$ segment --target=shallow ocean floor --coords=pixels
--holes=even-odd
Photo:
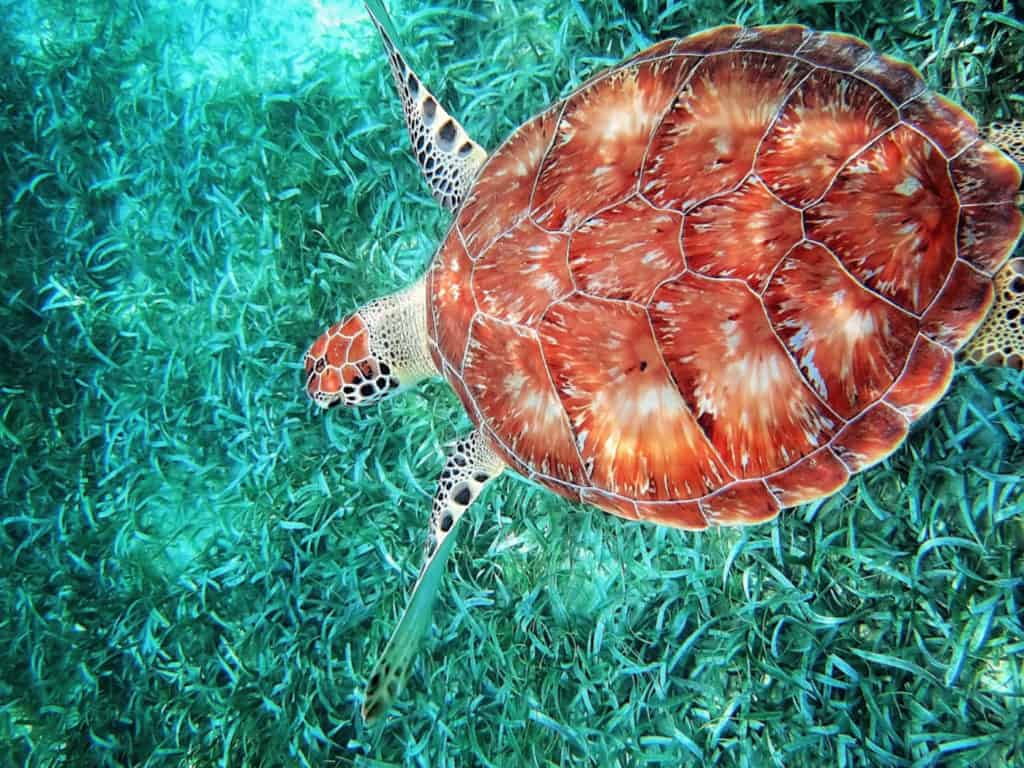
[[[3,224],[0,269],[0,764],[36,766],[547,765],[1024,765],[1024,447],[1024,375],[1007,370],[961,369],[949,394],[893,456],[826,502],[788,511],[768,526],[690,534],[625,522],[570,504],[510,476],[494,484],[463,526],[427,645],[388,726],[369,732],[356,715],[368,673],[397,618],[418,569],[430,497],[446,444],[469,427],[456,397],[441,383],[357,413],[315,414],[301,390],[301,355],[321,329],[367,299],[407,284],[425,268],[449,221],[427,194],[411,156],[384,58],[361,4],[353,2],[19,2],[0,3],[0,164]],[[921,67],[928,83],[985,119],[1024,114],[1024,22],[1007,2],[704,2],[501,0],[430,5],[388,2],[408,55],[427,84],[486,148],[595,71],[657,40],[717,24],[795,21],[854,34]]]

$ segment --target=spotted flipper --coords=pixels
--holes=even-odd
[[[392,29],[383,7],[378,0],[366,1],[366,7],[385,47],[405,117],[414,152],[433,197],[442,205],[450,210],[458,208],[468,193],[479,169],[486,159],[486,153],[441,106],[408,65],[395,44]]]
[[[1024,121],[1018,120],[1010,120],[1008,121],[996,121],[982,127],[980,132],[982,137],[996,145],[1024,168]]]
[[[363,720],[370,724],[385,714],[404,685],[412,661],[431,622],[431,612],[437,596],[446,561],[454,545],[454,529],[463,514],[478,496],[483,487],[503,471],[506,465],[493,449],[488,439],[478,430],[455,444],[449,455],[435,494],[423,566],[403,614],[370,676],[362,710]]]
[[[992,308],[979,329],[964,348],[962,356],[974,363],[1006,366],[1021,370],[1024,365],[1024,258],[1013,258],[995,276],[995,300]]]

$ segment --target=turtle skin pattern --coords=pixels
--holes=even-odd
[[[914,67],[875,53],[859,39],[787,25],[747,29],[731,26],[661,43],[591,80],[513,133],[485,164],[427,273],[428,325],[433,360],[511,467],[558,492],[621,516],[693,529],[768,520],[783,508],[826,496],[901,445],[909,425],[945,394],[958,350],[981,322],[993,302],[993,277],[1020,238],[1023,217],[1014,202],[1021,175],[1015,164],[979,137],[975,121],[947,99],[928,91]]]

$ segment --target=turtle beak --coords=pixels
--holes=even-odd
[[[315,346],[304,357],[305,379],[305,387],[307,395],[316,405],[325,410],[338,406],[342,403],[341,386],[341,377],[338,371],[331,368],[322,355],[318,356],[314,354]]]

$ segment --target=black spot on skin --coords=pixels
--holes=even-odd
[[[321,373],[326,366],[326,362],[322,357],[316,360],[314,368],[317,373]]]
[[[486,473],[478,472],[473,474],[473,479],[478,483],[483,483],[487,481],[489,477]]]
[[[455,463],[460,467],[466,466],[466,460],[464,456],[460,455],[456,455],[454,458]]]
[[[441,126],[438,135],[439,145],[443,151],[450,152],[453,148],[457,133],[454,121],[450,119]]]
[[[453,518],[451,514],[445,514],[441,520],[440,527],[443,532],[448,532],[451,528],[453,524]]]
[[[335,408],[341,404],[341,398],[333,400],[331,403],[328,404],[328,408],[331,409]]]
[[[419,86],[416,76],[411,71],[407,78],[407,87],[411,98],[416,99],[418,94]]]
[[[376,391],[376,389],[372,383],[364,383],[360,388],[360,394],[364,397],[370,397],[374,395]]]
[[[449,469],[445,469],[442,471],[441,478],[444,479],[448,478],[452,475]]]
[[[356,391],[356,387],[352,385],[345,385],[343,388],[343,392],[346,394],[352,394]]]
[[[641,372],[645,371],[647,367],[647,362],[642,360],[639,367]]]
[[[387,389],[387,379],[382,376],[376,379],[375,383],[378,389],[383,390]]]
[[[453,500],[458,504],[462,506],[466,506],[470,503],[471,497],[471,491],[467,486],[463,484],[453,493]]]
[[[379,366],[381,374],[385,376],[390,375],[390,367],[385,363],[381,362]]]
[[[472,151],[473,147],[471,143],[467,141],[462,144],[459,149],[458,153],[460,157],[465,157],[469,155]]]
[[[389,387],[393,389],[398,387],[399,385],[399,381],[397,378],[391,377],[389,380]]]
[[[429,127],[435,117],[437,109],[437,104],[433,97],[427,97],[423,105],[423,111],[425,120],[425,124]]]

